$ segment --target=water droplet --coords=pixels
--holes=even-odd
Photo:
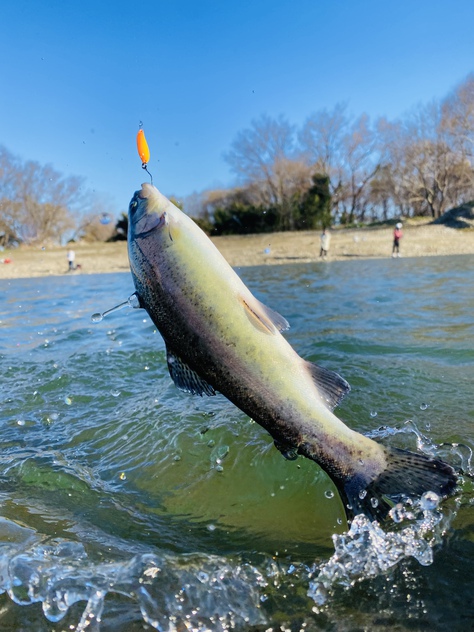
[[[373,497],[370,501],[373,508],[375,508],[377,507],[379,503],[378,499],[377,499]]]
[[[138,308],[140,307],[138,296],[134,293],[128,297],[127,301],[125,301],[102,313],[96,313],[91,316],[92,322],[99,322],[106,316],[125,307]]]
[[[127,477],[126,476],[125,472],[121,472],[119,476],[119,479],[122,480],[126,480]]]
[[[426,410],[429,406],[429,405],[425,403],[421,403],[420,406],[420,410]]]
[[[377,417],[378,414],[377,411],[371,411],[370,414],[371,417]]]
[[[334,492],[331,490],[327,490],[324,492],[324,496],[328,499],[330,499],[334,498]]]
[[[181,460],[182,457],[178,454],[177,454],[173,457],[173,461],[177,462]]]
[[[17,420],[17,425],[21,426],[25,426],[26,422],[23,420]]]
[[[367,495],[367,490],[364,489],[359,492],[359,497],[361,500],[365,498]]]
[[[211,462],[211,466],[215,467],[216,471],[222,472],[223,470],[222,463],[224,459],[225,459],[229,452],[229,446],[225,445],[219,445],[213,449],[210,456]]]
[[[136,309],[140,308],[140,304],[138,296],[136,293],[133,293],[128,299],[128,303],[130,307]]]
[[[117,390],[111,390],[110,393],[113,397],[119,397],[121,393],[121,391]]]
[[[211,532],[216,530],[216,526],[213,524],[209,524],[207,527],[208,530],[211,531]]]
[[[223,460],[228,454],[230,449],[229,446],[225,445],[221,445],[217,450],[217,457],[219,460]]]
[[[405,518],[405,514],[403,506],[401,503],[397,503],[390,511],[389,514],[395,523],[401,523]]]
[[[440,500],[439,496],[435,492],[428,491],[421,496],[420,505],[423,510],[432,511],[437,508]]]
[[[64,403],[69,406],[72,404],[72,398],[68,396],[65,396],[64,399]]]
[[[145,365],[144,370],[147,371],[149,370],[149,366]]]

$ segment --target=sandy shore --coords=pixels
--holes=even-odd
[[[318,231],[276,233],[261,235],[217,237],[213,241],[231,265],[237,267],[282,264],[298,262],[320,262],[319,253],[320,243]],[[459,230],[440,225],[405,225],[400,249],[402,257],[419,257],[461,254],[474,254],[474,229]],[[391,256],[392,240],[392,228],[365,228],[361,229],[341,229],[332,231],[328,261],[343,260],[386,258]],[[11,251],[7,250],[0,253],[0,262],[10,258],[11,263],[0,263],[0,279],[46,276],[67,274],[67,248],[22,247]],[[82,267],[76,273],[84,274],[129,271],[126,242],[108,243],[75,244],[76,262]]]

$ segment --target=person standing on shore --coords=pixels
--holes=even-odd
[[[399,247],[401,238],[403,237],[402,227],[402,223],[398,222],[396,225],[393,236],[393,241],[392,258],[401,256],[400,253]]]
[[[330,244],[330,239],[331,239],[329,231],[327,231],[324,227],[320,238],[321,247],[320,248],[320,255],[323,259],[327,256]]]
[[[75,260],[75,251],[71,249],[69,249],[67,253],[68,265],[68,271],[73,271],[75,268],[74,264]]]

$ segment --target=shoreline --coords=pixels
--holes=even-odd
[[[320,230],[292,232],[213,237],[213,242],[231,266],[236,267],[298,263],[323,262],[319,256],[320,242]],[[456,229],[441,225],[408,223],[404,226],[400,249],[402,258],[474,254],[474,229]],[[331,241],[328,255],[325,261],[349,261],[359,259],[383,259],[391,257],[393,228],[389,227],[337,229],[331,231]],[[0,279],[58,276],[69,274],[66,254],[69,247],[44,247],[22,246],[16,249],[0,251],[0,261],[10,259],[12,263],[0,263]],[[78,243],[71,246],[76,251],[76,262],[81,267],[71,274],[86,274],[124,272],[130,271],[126,241],[110,243]]]

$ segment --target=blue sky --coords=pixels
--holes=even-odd
[[[474,69],[474,2],[470,0],[376,0],[237,0],[151,0],[147,1],[71,0],[3,0],[0,8],[0,144],[23,158],[51,164],[61,173],[86,177],[86,186],[107,198],[114,212],[125,210],[133,193],[146,178],[136,152],[135,135],[142,120],[151,151],[150,169],[156,185],[167,195],[184,196],[210,187],[229,186],[234,180],[223,158],[236,134],[261,115],[285,116],[298,127],[313,112],[347,101],[350,113],[399,118],[417,104],[444,97]]]

